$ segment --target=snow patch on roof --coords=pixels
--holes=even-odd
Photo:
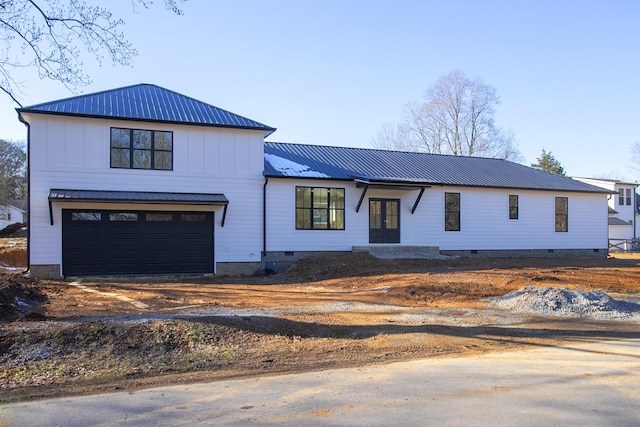
[[[313,170],[309,166],[297,163],[287,159],[271,154],[266,154],[265,152],[264,158],[273,168],[285,176],[298,177],[329,178],[329,175]]]

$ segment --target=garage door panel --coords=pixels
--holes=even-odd
[[[63,210],[63,275],[129,274],[213,273],[213,250],[214,214],[210,212],[164,212],[89,210]]]

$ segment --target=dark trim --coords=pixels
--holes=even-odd
[[[87,190],[51,189],[48,197],[50,225],[54,225],[53,216],[53,210],[52,206],[53,202],[74,202],[97,203],[140,204],[189,205],[204,205],[223,206],[223,211],[221,223],[221,227],[224,227],[229,202],[224,194],[182,193],[145,192],[123,191]],[[215,196],[218,200],[198,200],[190,199],[189,196],[206,196],[212,198]]]
[[[420,202],[425,190],[424,186],[423,188],[420,189],[420,192],[411,210],[411,214],[414,214],[417,207],[419,203]]]
[[[156,123],[162,123],[179,125],[227,128],[261,131],[268,132],[267,136],[276,131],[276,128],[264,127],[256,127],[203,123],[186,122],[182,121],[138,118],[132,118],[116,116],[97,115],[81,114],[73,113],[44,111],[25,108],[21,108],[17,111],[21,113],[49,115],[86,118],[98,119],[103,120],[108,119],[113,120],[139,122]]]
[[[434,186],[464,188],[486,188],[504,190],[516,190],[539,191],[552,192],[556,193],[560,192],[589,194],[616,194],[618,193],[603,189],[591,191],[581,190],[575,190],[556,188],[545,188],[523,187],[492,186],[474,185],[459,183],[436,183],[426,184],[414,183],[413,189],[424,187],[428,188]],[[354,182],[353,178],[347,177],[332,177],[326,178],[295,176],[286,176],[269,174],[265,174],[265,177],[282,179],[299,180],[339,181],[348,182]]]
[[[224,204],[223,211],[223,213],[221,221],[221,228],[223,228],[225,223],[226,216],[228,207],[228,204]]]
[[[59,202],[92,202],[115,203],[159,204],[209,205],[227,205],[229,202],[224,194],[196,193],[184,193],[133,191],[91,190],[65,189],[51,189],[48,198],[50,201]]]
[[[365,185],[362,193],[357,205],[356,209],[356,213],[358,213],[361,207],[361,205],[365,197],[366,193],[368,189],[368,185]]]
[[[262,254],[265,255],[267,250],[267,209],[266,205],[267,197],[267,186],[269,179],[268,177],[265,177],[265,181],[263,187],[263,249]]]
[[[28,272],[30,268],[31,242],[31,219],[32,211],[30,202],[31,194],[31,176],[30,157],[31,149],[30,145],[31,139],[31,128],[28,122],[24,120],[18,109],[17,112],[19,121],[23,123],[27,128],[27,191],[26,198],[27,206],[26,204],[27,212],[27,235],[26,258],[26,265],[24,273]]]

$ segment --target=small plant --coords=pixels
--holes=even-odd
[[[92,324],[89,328],[89,332],[88,330],[89,335],[93,337],[97,337],[103,329],[102,325]]]
[[[201,341],[203,337],[202,329],[198,326],[187,331],[186,336],[190,344],[193,346],[201,342]]]

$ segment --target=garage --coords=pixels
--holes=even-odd
[[[62,208],[62,272],[64,276],[168,274],[210,274],[215,272],[214,247],[215,212],[198,210],[167,210],[139,209],[145,205],[192,204],[224,206],[221,227],[224,223],[228,201],[224,195],[214,194],[148,193],[120,192],[99,192],[84,190],[50,190],[49,202],[74,201],[74,208]],[[112,202],[114,209],[91,208],[91,204],[80,208],[75,207],[79,201],[86,202]]]
[[[81,275],[214,273],[214,240],[214,212],[170,212],[117,210],[65,210],[63,212],[63,275],[68,276]]]

